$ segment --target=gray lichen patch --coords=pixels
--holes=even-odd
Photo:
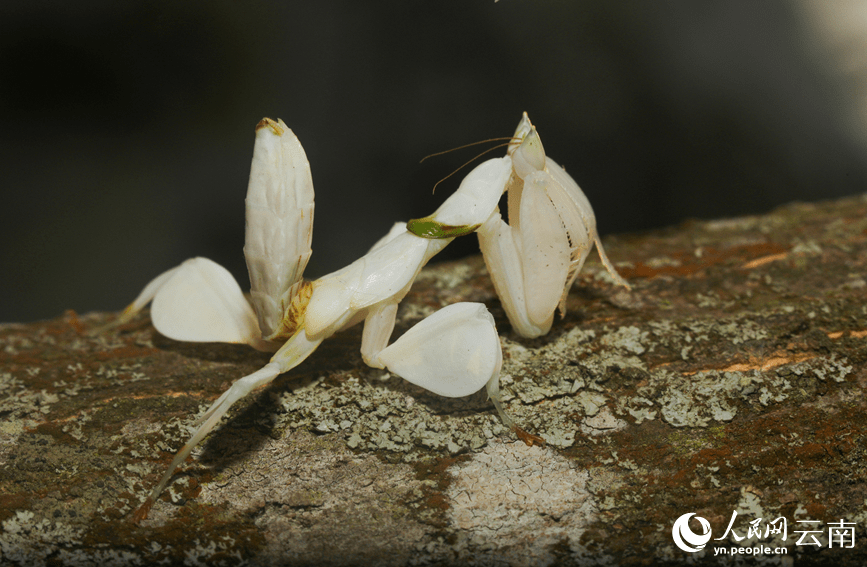
[[[38,367],[19,374],[20,377],[13,376],[12,372],[0,372],[0,414],[8,416],[2,431],[7,435],[12,434],[23,427],[32,427],[43,420],[46,414],[50,413],[50,406],[59,400],[59,395],[44,389],[36,389],[29,387],[27,379],[20,375],[30,373],[35,376],[40,372]]]
[[[550,448],[529,447],[517,442],[492,442],[469,461],[451,467],[449,471],[453,479],[446,493],[450,502],[448,516],[457,541],[451,546],[459,563],[470,565],[504,564],[509,565],[550,565],[567,560],[574,560],[586,553],[581,537],[587,525],[595,520],[598,512],[595,499],[588,489],[590,475]]]
[[[794,385],[784,377],[790,371],[786,363],[769,371],[690,371],[680,355],[671,362],[649,370],[640,356],[662,349],[664,357],[696,348],[735,353],[744,343],[751,344],[769,338],[767,327],[761,327],[762,318],[730,317],[717,320],[660,321],[651,323],[651,331],[641,331],[635,326],[607,327],[572,331],[504,365],[503,397],[518,420],[530,425],[555,447],[567,447],[573,444],[581,422],[596,415],[603,407],[613,410],[615,419],[628,419],[637,423],[660,418],[673,425],[699,427],[731,421],[743,405],[778,403],[787,399]],[[831,373],[839,376],[846,366],[838,361],[820,359],[798,363],[791,370],[802,374],[801,365],[807,364],[816,378]]]
[[[94,515],[106,520],[116,519],[118,515],[132,510],[138,502],[131,493],[139,485],[142,473],[134,464],[127,463],[124,458],[97,450],[105,443],[104,439],[90,439],[85,443],[66,443],[52,435],[27,432],[18,437],[15,453],[10,455],[0,483],[0,489],[7,490],[13,486],[31,491],[34,503],[30,511],[44,511],[46,518],[56,518],[65,514],[64,510],[76,511],[66,520],[69,524],[74,525],[85,522],[88,517]],[[108,496],[109,492],[127,492],[124,496]],[[45,431],[60,435],[59,431],[41,427]],[[66,496],[61,500],[60,493]]]
[[[644,353],[647,349],[644,345],[648,339],[648,333],[634,326],[621,327],[610,333],[602,337],[601,341],[603,345],[624,350],[629,353],[637,355]]]
[[[414,478],[414,472],[409,465],[389,465],[372,455],[358,455],[348,450],[339,435],[316,436],[301,430],[277,439],[265,438],[257,443],[241,433],[222,436],[207,451],[222,455],[214,481],[205,484],[197,499],[203,503],[226,506],[226,514],[241,517],[255,513],[255,522],[266,541],[259,553],[258,564],[315,564],[319,557],[336,555],[354,558],[352,562],[363,563],[366,558],[382,565],[405,565],[415,546],[432,529],[412,519],[404,503],[420,499],[425,483]],[[257,446],[255,452],[246,452],[252,441]]]
[[[0,564],[35,565],[53,564],[57,557],[76,558],[77,564],[88,565],[103,564],[117,553],[106,551],[98,561],[91,553],[79,551],[94,519],[115,521],[139,503],[132,494],[141,477],[141,471],[125,470],[122,458],[99,453],[100,442],[70,444],[59,441],[53,435],[24,432],[17,440],[15,453],[9,456],[9,462],[0,475],[0,494],[9,495],[13,488],[27,496],[27,508],[23,510],[1,510],[2,528],[0,532]],[[4,502],[14,504],[15,499]]]
[[[27,510],[17,512],[11,517],[2,522],[2,530],[0,530],[0,562],[8,564],[28,565],[35,567],[43,567],[47,565],[50,557],[55,556],[64,549],[80,544],[85,528],[73,526],[61,521],[44,517],[39,517],[33,512]]]
[[[604,407],[596,414],[591,417],[587,417],[581,422],[580,431],[584,436],[596,436],[617,431],[626,427],[629,424],[624,420],[617,418],[608,407]]]
[[[666,384],[659,389],[663,390],[658,403],[662,418],[673,426],[705,427],[713,421],[724,422],[732,420],[737,412],[737,407],[729,400],[741,386],[741,377],[728,373],[698,373],[685,379],[672,373],[662,372],[654,375],[654,379]],[[677,382],[681,383],[681,387],[673,386]]]
[[[387,373],[369,370],[360,376],[350,372],[336,382],[314,381],[281,394],[277,402],[283,413],[278,417],[278,426],[296,430],[312,430],[320,434],[341,432],[349,448],[365,451],[380,451],[404,461],[411,462],[437,454],[450,454],[482,448],[488,439],[507,432],[486,400],[483,392],[466,398],[454,399],[440,398]]]
[[[673,426],[705,427],[712,424],[731,421],[742,407],[753,408],[781,403],[791,398],[803,400],[809,398],[826,378],[842,383],[853,370],[847,362],[831,355],[782,365],[765,371],[758,369],[739,371],[706,371],[684,374],[675,373],[665,368],[649,372],[649,380],[637,390],[638,396],[619,396],[616,405],[618,415],[630,414],[638,423],[658,416]]]

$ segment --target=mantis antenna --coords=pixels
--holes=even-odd
[[[471,163],[484,155],[496,149],[518,143],[519,144],[522,140],[513,136],[509,137],[501,137],[488,139],[470,143],[443,151],[430,154],[421,159],[419,163],[423,162],[429,158],[445,154],[462,149],[473,146],[496,141],[508,140],[508,142],[502,144],[498,144],[478,154],[457,168],[449,174],[440,180],[433,186],[432,193],[435,193],[435,190],[439,184],[446,180]]]
[[[450,149],[430,154],[422,158],[418,163],[422,163],[429,158],[442,155],[473,146],[496,141],[502,141],[507,140],[511,143],[520,143],[522,139],[512,136],[507,137],[498,137],[474,142],[455,147]],[[503,144],[494,147],[502,147]]]

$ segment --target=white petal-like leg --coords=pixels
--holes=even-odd
[[[169,279],[179,270],[180,266],[177,266],[162,273],[149,282],[134,301],[126,307],[118,318],[107,324],[92,331],[91,334],[97,335],[113,328],[131,321],[148,303],[152,301],[156,294],[163,285]]]
[[[537,327],[549,326],[553,313],[559,301],[567,279],[571,257],[570,243],[559,214],[548,193],[548,185],[542,180],[531,179],[528,177],[525,182],[520,205],[520,216],[521,220],[515,240],[520,239],[525,297],[528,319]]]
[[[391,345],[380,352],[374,359],[399,376],[436,394],[447,397],[462,397],[474,393],[498,376],[502,361],[501,349],[493,318],[481,303],[458,303],[443,308],[415,325]]]
[[[231,387],[218,398],[198,421],[198,427],[189,440],[176,455],[165,474],[149,496],[151,502],[157,498],[173,475],[175,470],[216,425],[234,403],[254,390],[271,382],[279,375],[288,371],[298,365],[317,349],[322,339],[310,340],[302,328],[288,340],[263,368],[234,382]]]
[[[234,278],[225,268],[206,258],[199,257],[188,260],[176,267],[164,272],[148,283],[136,299],[127,307],[116,321],[100,330],[127,322],[152,301],[151,318],[156,329],[165,336],[178,341],[244,343],[261,350],[274,352],[276,346],[261,339],[254,312]]]
[[[221,342],[250,344],[257,347],[261,346],[260,333],[254,312],[234,278],[225,268],[206,258],[194,258],[183,263],[159,286],[153,298],[151,317],[154,325],[160,333],[175,340],[194,342]]]
[[[165,283],[169,279],[181,268],[182,264],[166,271],[155,277],[152,281],[148,283],[139,295],[122,313],[122,317],[126,317],[128,313],[130,318],[143,309],[148,303],[152,301],[159,290]]]
[[[499,376],[502,365],[502,351],[494,320],[484,305],[480,303],[463,302],[444,307],[415,325],[391,345],[384,348],[392,331],[397,307],[396,303],[383,304],[371,310],[365,322],[362,351],[365,362],[375,368],[384,368],[412,383],[444,397],[460,397],[472,394],[486,386],[488,395],[494,405],[503,424],[519,433],[523,434],[503,408],[499,386]]]
[[[146,305],[152,301],[156,294],[163,285],[169,279],[179,270],[180,266],[176,266],[160,274],[148,283],[133,302],[128,305],[115,320],[90,332],[91,334],[97,335],[124,324],[132,320]]]

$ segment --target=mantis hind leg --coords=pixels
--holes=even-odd
[[[632,289],[630,285],[618,272],[605,253],[601,240],[597,234],[594,240],[601,261],[610,275],[614,279],[615,283],[628,289]]]
[[[259,370],[235,381],[230,388],[217,399],[197,422],[198,427],[186,444],[179,450],[161,479],[144,503],[134,514],[134,520],[139,521],[145,519],[150,508],[172,478],[178,466],[185,461],[192,451],[215,427],[233,404],[254,390],[271,382],[279,375],[293,368],[302,362],[315,351],[323,339],[321,338],[311,340],[303,329],[297,332],[272,358],[270,362]]]
[[[446,306],[415,325],[391,345],[386,346],[393,327],[397,304],[387,304],[369,314],[365,324],[362,352],[366,363],[374,368],[385,368],[410,382],[444,397],[460,397],[472,394],[487,385],[488,394],[505,426],[514,429],[514,422],[503,409],[499,392],[499,375],[502,365],[502,351],[493,318],[483,304],[464,302]]]

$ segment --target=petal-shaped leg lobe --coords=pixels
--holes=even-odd
[[[148,283],[139,295],[124,311],[125,316],[127,313],[134,314],[144,308],[148,303],[152,301],[157,293],[164,285],[182,266],[177,266],[162,273]]]
[[[152,301],[157,293],[163,286],[181,267],[177,266],[162,273],[149,282],[133,302],[126,307],[117,319],[91,331],[91,335],[98,335],[131,321],[146,305]]]
[[[418,323],[391,345],[380,353],[379,360],[392,372],[412,383],[444,397],[459,397],[469,395],[484,387],[499,370],[501,359],[501,348],[492,316],[481,303],[457,303],[444,308]]]
[[[548,192],[554,181],[544,172],[538,172],[526,177],[520,207],[520,233],[525,298],[528,319],[537,327],[544,327],[552,319],[554,311],[560,300],[568,275],[571,255],[570,244],[560,215]]]
[[[256,344],[259,339],[259,330],[256,317],[236,281],[228,271],[214,262],[205,258],[193,258],[180,265],[162,284],[156,292],[151,309],[151,316],[154,325],[160,333],[174,340],[196,342],[223,342]]]

